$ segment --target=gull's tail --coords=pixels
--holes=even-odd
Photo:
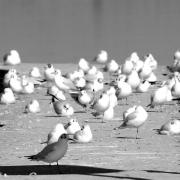
[[[38,156],[36,155],[32,155],[28,156],[23,156],[26,157],[31,160],[33,161],[34,160],[38,161]]]
[[[127,127],[126,123],[124,122],[118,127],[114,128],[114,130],[123,129]]]
[[[149,108],[147,107],[151,108],[152,106],[151,102],[150,104],[149,104],[145,107]]]
[[[49,141],[44,141],[39,144],[47,144],[48,142]]]
[[[179,101],[180,99],[180,98],[172,98],[172,101]]]

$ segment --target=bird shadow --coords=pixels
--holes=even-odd
[[[116,173],[121,172],[124,170],[112,169],[102,168],[86,166],[72,165],[58,165],[60,166],[54,165],[25,165],[21,166],[0,166],[0,170],[1,174],[14,175],[48,175],[53,174],[70,174],[93,175],[97,173]]]
[[[55,118],[60,117],[64,117],[66,116],[56,115],[45,115],[44,117],[49,118],[53,117],[51,118],[57,117]]]
[[[173,174],[180,174],[180,172],[171,171],[167,171],[155,170],[143,170],[149,173],[160,173]]]
[[[77,111],[73,112],[78,114],[81,113],[86,113],[86,111]]]
[[[147,112],[150,112],[161,113],[164,111],[162,110],[147,110]]]
[[[32,175],[30,176],[37,175],[57,175],[62,174],[69,175],[73,174],[78,175],[86,175],[96,177],[112,178],[119,179],[139,180],[151,180],[147,178],[137,177],[132,177],[128,175],[124,176],[125,175],[122,176],[118,173],[125,172],[127,171],[125,170],[114,169],[95,167],[90,166],[70,165],[59,165],[61,166],[53,165],[24,165],[22,166],[0,166],[0,171],[1,175],[18,175],[16,176],[23,175]],[[109,174],[112,173],[114,174]]]
[[[123,136],[119,136],[115,138],[122,139],[137,139],[135,140],[140,139],[142,138],[136,137],[138,138],[134,137],[131,137]]]

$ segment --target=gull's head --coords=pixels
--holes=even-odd
[[[56,77],[57,76],[61,76],[61,70],[60,69],[56,69],[55,72]]]
[[[68,141],[69,137],[68,134],[64,133],[59,137],[58,141],[65,141],[63,140]]]
[[[71,107],[68,103],[66,104],[64,104],[64,108],[67,110]]]
[[[46,69],[54,69],[53,64],[47,64],[43,67]]]
[[[102,78],[98,78],[97,81],[97,82],[101,84],[102,82],[103,84],[103,79]]]
[[[72,124],[73,123],[77,123],[77,119],[73,118],[72,119],[71,118],[69,122]]]

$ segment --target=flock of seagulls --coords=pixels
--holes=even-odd
[[[66,154],[68,147],[68,141],[72,141],[75,143],[89,143],[94,139],[88,120],[84,125],[80,126],[78,122],[78,119],[74,118],[74,108],[67,100],[68,96],[79,105],[80,105],[85,112],[89,112],[95,117],[99,117],[104,123],[114,119],[114,109],[118,106],[118,102],[124,100],[128,103],[127,99],[134,93],[146,93],[152,85],[159,83],[159,87],[155,89],[149,98],[150,103],[146,107],[134,104],[129,108],[123,112],[122,123],[113,130],[117,130],[125,128],[137,128],[136,139],[138,139],[139,128],[148,120],[148,115],[150,110],[158,107],[169,101],[180,99],[180,51],[175,52],[174,57],[174,64],[170,67],[166,67],[172,72],[170,77],[166,81],[160,82],[158,81],[154,71],[157,69],[158,63],[151,53],[143,57],[142,61],[136,52],[133,52],[124,62],[123,64],[118,64],[115,59],[110,60],[106,51],[102,50],[91,62],[84,59],[80,59],[74,72],[69,72],[63,75],[60,69],[55,68],[53,64],[48,64],[44,66],[42,71],[37,67],[33,67],[27,74],[20,74],[14,67],[22,62],[21,61],[19,54],[16,50],[12,50],[4,56],[4,65],[10,65],[15,66],[7,71],[3,79],[3,84],[4,90],[0,97],[0,104],[12,104],[16,103],[19,94],[33,94],[36,90],[37,87],[47,88],[47,96],[51,97],[51,103],[55,113],[59,116],[67,117],[68,121],[67,124],[58,123],[49,133],[46,140],[41,144],[46,144],[42,151],[35,155],[26,156],[29,160],[43,161],[49,163],[58,162]],[[158,131],[161,134],[172,135],[180,133],[180,119],[173,119],[162,125]],[[32,99],[24,108],[24,113],[38,113],[42,110],[37,99]],[[108,75],[108,80],[104,76],[106,72]],[[45,84],[51,84],[46,87]]]

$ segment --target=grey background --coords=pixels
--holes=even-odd
[[[56,63],[73,62],[78,62],[81,57],[91,60],[101,49],[107,50],[111,58],[115,59],[119,62],[123,62],[126,57],[130,55],[133,51],[137,51],[141,57],[148,53],[152,53],[160,64],[171,64],[173,61],[173,53],[180,48],[180,0],[0,0],[0,52],[1,60],[4,53],[11,49],[17,49],[21,56],[23,62],[39,62],[43,63],[48,62]]]

